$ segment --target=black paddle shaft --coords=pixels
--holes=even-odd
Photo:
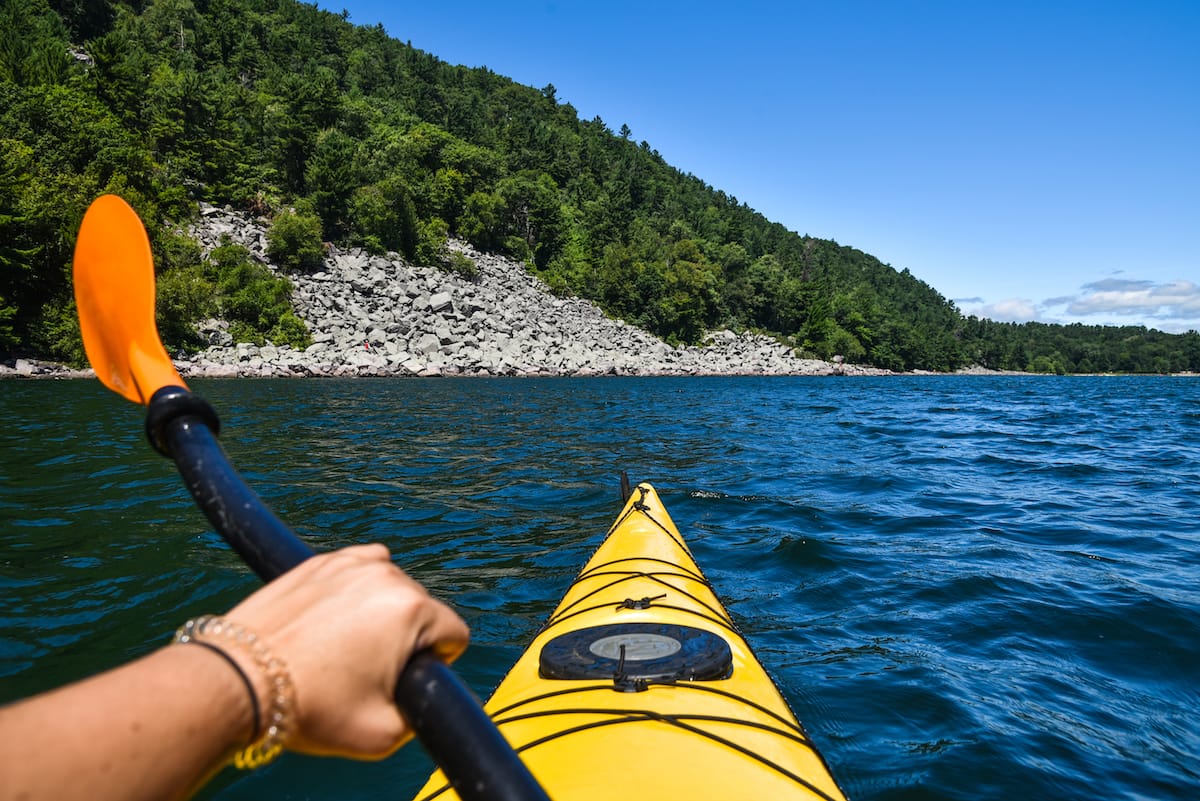
[[[190,493],[213,526],[260,578],[268,582],[315,554],[242,480],[218,442],[219,420],[209,403],[180,387],[165,387],[156,392],[148,405],[146,430],[154,449],[173,459]],[[399,675],[394,700],[426,750],[443,771],[452,787],[464,801],[550,801],[483,709],[476,697],[448,666],[427,650],[415,654]]]

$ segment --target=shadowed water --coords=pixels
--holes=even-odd
[[[211,381],[192,385],[222,413],[225,447],[253,486],[319,548],[381,539],[408,570],[457,607],[472,626],[474,641],[459,671],[482,696],[490,691],[538,628],[617,512],[617,473],[654,482],[714,584],[854,799],[1195,798],[1200,779],[1200,379],[1154,378],[915,377],[868,379],[658,379]],[[91,382],[4,382],[0,392],[0,702],[108,668],[165,641],[185,617],[230,607],[256,584],[192,507],[171,467],[144,444],[139,410]],[[415,746],[378,765],[288,756],[253,775],[221,774],[203,798],[404,798],[419,786],[429,765]]]

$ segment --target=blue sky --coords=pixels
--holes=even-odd
[[[1200,3],[1196,0],[989,2],[974,0],[834,0],[783,2],[534,2],[322,0],[322,8],[349,12],[353,24],[382,24],[389,34],[452,63],[484,67],[538,89],[549,84],[587,120],[599,115],[614,130],[625,124],[673,165],[702,179],[790,229],[859,248],[924,280],[967,312],[1000,320],[1146,325],[1174,332],[1200,328]]]

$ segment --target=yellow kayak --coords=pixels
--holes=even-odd
[[[534,641],[507,675],[484,707],[554,801],[634,801],[638,799],[845,799],[826,764],[705,579],[653,488],[645,483],[635,487],[618,519]],[[458,798],[438,770],[416,797],[421,800]]]

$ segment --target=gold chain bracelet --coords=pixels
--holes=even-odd
[[[240,769],[254,769],[272,762],[283,750],[292,720],[294,705],[294,689],[285,662],[271,655],[266,646],[256,634],[237,624],[216,616],[206,615],[186,621],[175,633],[175,642],[205,644],[212,647],[219,643],[227,643],[249,655],[258,669],[267,679],[268,689],[265,725],[261,732],[255,731],[254,741],[234,755],[233,764]],[[257,718],[258,710],[257,697],[253,697],[251,703]]]

